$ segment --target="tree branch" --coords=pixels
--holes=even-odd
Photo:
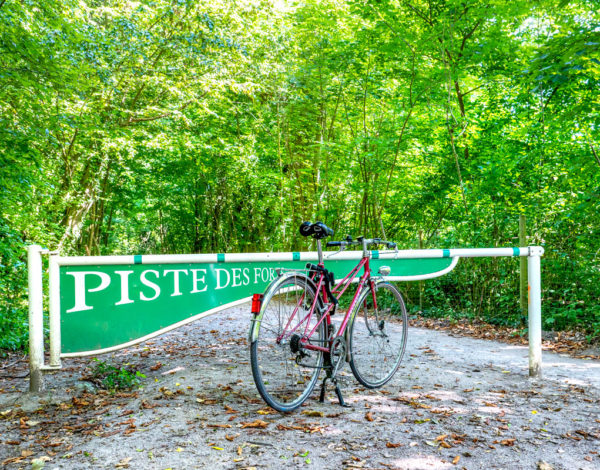
[[[476,90],[486,85],[486,83],[484,83],[480,85],[467,91],[463,93],[462,94],[463,97]]]
[[[558,89],[559,89],[560,85],[559,83],[552,91],[550,95],[543,106],[541,111],[541,115],[538,121],[539,122],[541,122],[543,117],[543,114],[550,101],[555,94]]]
[[[128,118],[127,121],[119,123],[121,127],[126,127],[132,124],[142,122],[146,122],[153,121],[171,116],[177,111],[182,112],[191,102],[191,100],[181,105],[177,110],[168,112],[158,115],[154,116],[142,117],[136,117],[138,118],[132,117]],[[206,95],[209,92],[205,92],[200,98]]]
[[[476,30],[481,24],[483,21],[483,19],[480,19],[480,20],[476,22],[472,29],[465,35],[463,37],[461,44],[460,51],[458,55],[459,60],[462,56],[466,42],[472,36]]]
[[[389,30],[403,42],[410,50],[414,56],[415,52],[413,48],[408,41],[404,38],[402,34],[401,34],[393,28],[391,24],[384,18],[380,11],[375,8],[374,5],[370,4],[371,8],[378,16],[383,23],[387,26]]]
[[[420,11],[415,7],[414,8],[411,4],[407,3],[407,6],[417,14],[417,16],[418,16],[425,21],[428,25],[433,26],[434,23],[428,18]]]
[[[597,152],[591,141],[586,137],[586,139],[594,157],[599,166],[600,166],[600,157]]]

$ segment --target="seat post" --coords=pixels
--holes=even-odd
[[[318,262],[319,264],[323,264],[323,259],[322,244],[320,239],[317,239],[317,244],[318,258]]]

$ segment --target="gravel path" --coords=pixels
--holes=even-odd
[[[350,409],[339,407],[331,388],[325,404],[319,403],[317,389],[303,407],[291,414],[274,413],[261,400],[252,381],[246,337],[250,318],[244,306],[199,321],[155,340],[99,359],[118,365],[133,363],[146,375],[142,389],[129,393],[107,394],[81,379],[93,362],[90,358],[65,360],[63,370],[46,376],[46,392],[38,396],[26,394],[26,379],[0,378],[0,462],[8,468],[84,469],[89,468],[178,469],[292,468],[449,469],[600,469],[600,362],[544,353],[544,379],[528,379],[527,348],[489,341],[453,336],[438,331],[410,328],[406,358],[392,382],[379,391],[364,390],[354,379],[348,366],[344,366],[342,388]],[[22,361],[9,371],[15,375],[26,373],[26,364]]]

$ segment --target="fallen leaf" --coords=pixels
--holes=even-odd
[[[119,461],[115,466],[115,468],[129,468],[129,463],[132,459],[132,457],[126,457]]]
[[[320,411],[310,410],[306,410],[302,411],[302,414],[311,417],[324,417],[324,412]]]
[[[24,460],[24,458],[19,456],[19,457],[10,458],[6,459],[3,461],[1,463],[2,466],[6,466],[11,463],[16,463],[20,462]]]
[[[238,413],[238,411],[227,405],[224,405],[224,408],[227,414],[231,414]]]
[[[395,443],[387,442],[386,445],[387,448],[397,448],[404,445],[401,443]]]
[[[76,397],[72,397],[72,404],[75,406],[80,407],[89,406],[90,404],[90,402],[84,399],[85,398],[80,399]]]
[[[277,427],[278,430],[297,430],[304,431],[305,429],[305,428],[301,426],[291,425],[286,425],[278,424]]]
[[[367,412],[365,415],[365,419],[370,422],[374,421],[373,413],[371,412]]]
[[[460,460],[460,456],[458,455],[452,460],[452,464],[454,465],[458,464],[458,463]]]
[[[537,464],[537,470],[554,470],[554,467],[546,462],[544,461],[539,461]]]
[[[150,403],[145,400],[142,400],[141,403],[141,408],[147,409],[151,409],[161,405],[158,404],[154,404]]]
[[[240,423],[242,424],[241,428],[243,429],[248,428],[263,428],[263,429],[267,427],[269,423],[258,419],[252,422],[245,422]]]

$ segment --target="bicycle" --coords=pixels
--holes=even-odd
[[[311,236],[317,240],[318,265],[308,263],[305,270],[277,270],[278,277],[274,279],[263,294],[254,294],[252,301],[252,317],[249,338],[252,374],[259,393],[268,405],[280,412],[290,412],[302,405],[312,393],[322,369],[327,372],[321,386],[320,401],[324,402],[327,380],[332,381],[340,405],[347,407],[336,377],[343,361],[348,362],[355,378],[366,388],[379,388],[390,381],[400,365],[406,346],[408,320],[404,301],[397,288],[383,279],[390,273],[390,268],[382,266],[376,276],[372,275],[369,263],[371,257],[370,246],[384,245],[389,249],[396,249],[396,244],[385,240],[348,237],[344,240],[327,242],[327,247],[338,247],[340,252],[353,245],[362,245],[363,254],[358,264],[336,285],[334,276],[325,266],[321,240],[334,232],[321,222],[305,222],[299,227],[302,236]],[[340,304],[340,300],[361,269],[364,273],[359,277],[355,293],[337,329],[331,318]]]

